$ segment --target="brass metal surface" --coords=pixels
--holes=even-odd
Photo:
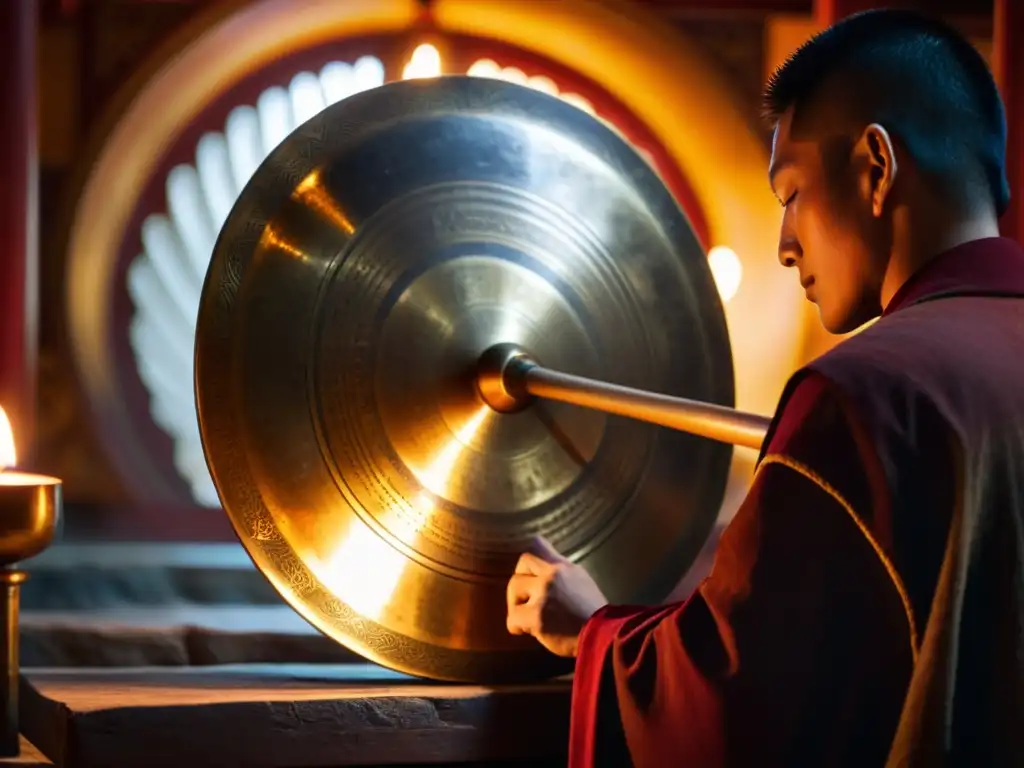
[[[45,550],[52,542],[60,524],[62,508],[62,484],[54,478],[15,471],[0,471],[0,567],[5,567],[31,558]]]
[[[520,388],[528,395],[572,404],[651,423],[734,445],[760,450],[771,422],[769,417],[742,412],[723,406],[674,397],[654,392],[648,392],[555,371],[532,362],[510,366],[509,371],[513,378],[521,378],[520,382],[512,382],[511,386]]]
[[[0,466],[0,617],[4,623],[0,631],[0,759],[18,757],[21,747],[19,721],[19,590],[27,577],[27,573],[15,567],[20,561],[29,559],[41,553],[51,544],[61,523],[62,507],[62,483],[56,478],[16,471],[7,471]],[[7,428],[6,417],[0,426]]]
[[[488,405],[478,361],[495,344],[513,344],[553,370],[723,406],[733,405],[733,371],[724,315],[705,257],[682,212],[650,167],[611,129],[568,104],[529,89],[486,79],[453,77],[400,82],[355,95],[323,111],[287,138],[262,165],[227,217],[209,268],[196,328],[196,395],[203,446],[225,510],[256,564],[292,606],[318,628],[372,661],[422,677],[476,682],[541,679],[568,668],[529,638],[509,636],[505,628],[505,586],[518,555],[538,533],[591,572],[613,602],[654,602],[666,596],[695,558],[718,514],[731,458],[731,446],[554,401],[503,412]]]
[[[730,444],[760,450],[772,420],[760,415],[742,412],[733,408],[631,388],[561,372],[542,366],[517,344],[499,343],[482,353],[477,368],[477,389],[482,400],[494,410],[503,413],[515,413],[530,407],[537,398],[557,401],[650,423]]]
[[[27,573],[5,566],[0,568],[0,615],[3,621],[3,627],[0,631],[0,667],[2,671],[0,678],[0,759],[19,756],[21,748],[19,714],[19,672],[20,668],[19,645],[19,625],[20,587],[27,578]]]

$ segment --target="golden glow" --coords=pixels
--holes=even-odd
[[[352,234],[356,229],[339,205],[324,187],[321,180],[321,171],[316,169],[300,182],[293,194],[294,198],[303,203],[347,234]]]
[[[21,487],[30,486],[46,486],[61,484],[59,479],[52,477],[8,470],[17,464],[17,457],[13,429],[4,409],[0,406],[0,486],[17,486]]]
[[[436,47],[430,44],[421,44],[414,51],[409,61],[403,69],[402,76],[403,80],[439,77],[442,73],[442,64],[440,54]]]
[[[557,3],[498,0],[433,0],[432,16],[442,34],[478,36],[513,46],[577,72],[616,99],[653,133],[687,178],[706,217],[712,242],[726,243],[744,256],[744,279],[754,288],[741,291],[726,307],[737,377],[737,406],[745,410],[770,412],[793,369],[803,362],[804,319],[802,290],[775,261],[780,211],[766,183],[767,152],[730,88],[701,49],[655,14],[625,0],[561,0]],[[229,0],[199,10],[141,65],[111,101],[95,129],[105,139],[96,154],[81,158],[87,176],[68,237],[68,310],[71,345],[90,398],[119,429],[135,429],[126,410],[117,407],[121,385],[110,339],[118,252],[142,189],[165,151],[202,111],[246,76],[296,52],[359,36],[407,35],[423,12],[419,0],[253,0]],[[292,606],[319,629],[338,639],[340,619],[303,601],[294,591],[294,574],[284,573],[254,541],[253,531],[239,531],[246,548]],[[730,483],[745,487],[753,468],[744,451],[737,451]],[[229,483],[221,491],[229,507],[248,504]],[[349,642],[371,661],[382,657],[376,648]],[[731,492],[726,517],[744,495]],[[472,74],[481,75],[486,66],[478,61]]]
[[[122,285],[115,278],[120,248],[143,190],[167,150],[206,108],[243,79],[294,52],[365,35],[406,34],[420,16],[421,7],[417,0],[346,0],[342,2],[310,2],[306,0],[231,0],[201,6],[136,68],[95,122],[95,140],[79,160],[85,183],[81,188],[67,240],[67,278],[65,282],[70,346],[88,398],[111,428],[105,434],[134,434],[138,427],[134,417],[124,406],[123,387],[114,346],[109,343],[115,316],[110,310]],[[129,479],[148,459],[118,452],[115,444],[107,442],[104,447],[119,459],[118,466],[130,491],[138,485]],[[300,608],[304,616],[325,631],[331,626],[329,618]]]
[[[260,243],[263,248],[274,249],[284,253],[300,261],[307,261],[310,256],[287,240],[284,236],[279,233],[273,225],[268,224],[262,233]]]
[[[707,257],[712,274],[723,302],[728,303],[738,292],[742,279],[743,271],[741,261],[735,251],[725,246],[714,246],[708,253]]]
[[[357,518],[353,519],[342,540],[331,554],[322,561],[311,564],[323,585],[366,618],[381,622],[410,563],[409,558]],[[467,420],[421,472],[415,472],[425,489],[436,489],[442,496],[445,487],[456,473],[460,458],[492,410],[483,404]],[[407,545],[414,545],[416,536],[429,520],[435,509],[432,495],[424,489],[408,502],[401,502],[402,508],[390,510],[378,516],[378,523],[392,535]]]
[[[421,470],[414,467],[412,469],[417,478],[425,488],[441,496],[446,495],[445,490],[457,466],[465,448],[469,445],[484,423],[487,416],[495,413],[489,406],[480,405],[455,433],[453,438],[430,460],[428,465]],[[422,493],[417,496],[416,505],[429,505],[432,509],[432,503],[428,494]]]
[[[350,606],[358,613],[373,621],[380,621],[409,562],[407,556],[392,546],[357,518],[352,518],[344,537],[331,554],[320,562],[309,557],[309,564],[324,587]],[[399,516],[381,515],[380,523],[386,527],[395,523]]]
[[[13,430],[10,422],[3,408],[0,406],[0,472],[9,467],[14,467],[17,463],[17,458]]]
[[[764,178],[769,157],[757,132],[746,120],[734,91],[697,47],[639,4],[612,0],[566,0],[556,3],[515,3],[504,0],[434,0],[432,7],[435,22],[447,32],[501,40],[559,64],[594,82],[635,115],[651,132],[686,177],[707,220],[711,242],[724,243],[743,256],[743,280],[757,289],[739,291],[725,307],[736,370],[736,402],[739,409],[770,414],[790,374],[802,363],[802,342],[805,333],[802,290],[787,271],[779,268],[776,256],[781,213]]]

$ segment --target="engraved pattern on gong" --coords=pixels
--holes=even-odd
[[[394,441],[421,433],[458,441],[457,427],[434,402],[424,402],[389,430],[380,420],[389,402],[373,384],[378,371],[391,369],[385,353],[418,346],[415,339],[382,333],[372,318],[391,317],[417,285],[452,265],[458,291],[440,308],[457,311],[479,338],[458,338],[457,329],[444,327],[446,318],[430,318],[430,306],[415,308],[411,328],[427,329],[423,347],[434,341],[428,334],[453,337],[462,359],[431,360],[409,369],[409,399],[426,401],[441,385],[430,377],[439,371],[470,370],[481,352],[492,344],[508,340],[512,309],[478,301],[466,279],[473,258],[433,259],[431,255],[457,242],[476,245],[467,253],[488,253],[490,243],[501,242],[505,250],[547,271],[549,280],[570,272],[580,298],[566,282],[553,287],[526,266],[497,262],[488,266],[519,291],[547,286],[565,323],[544,322],[541,339],[554,353],[577,348],[584,373],[601,376],[600,359],[624,360],[638,380],[646,375],[647,345],[643,333],[634,336],[622,329],[644,329],[626,298],[614,259],[591,234],[566,222],[565,214],[517,190],[465,183],[433,186],[394,202],[368,222],[338,263],[321,300],[317,390],[330,461],[363,510],[387,510],[386,528],[401,541],[415,531],[415,554],[454,568],[502,573],[506,565],[497,555],[516,551],[532,533],[543,533],[568,549],[578,548],[613,522],[642,478],[652,447],[654,428],[562,406],[564,431],[577,433],[568,450],[549,434],[551,427],[539,424],[519,457],[496,456],[497,468],[481,462],[460,475],[485,484],[519,478],[526,488],[501,487],[502,508],[487,507],[486,488],[456,488],[462,498],[445,498],[445,488],[425,487],[423,474],[411,471]],[[404,502],[430,492],[430,506],[424,511]],[[469,388],[456,397],[477,410],[482,406]],[[535,413],[512,416],[493,415],[494,420],[537,420]],[[579,371],[581,366],[554,359],[548,363]],[[573,465],[560,477],[553,476],[558,465]],[[489,455],[486,445],[464,449]],[[572,330],[569,340],[558,335],[559,328]],[[496,318],[485,317],[491,309],[498,309]],[[530,495],[530,483],[542,492]]]
[[[276,584],[283,579],[285,595],[330,634],[368,657],[414,674],[429,674],[444,679],[485,679],[506,676],[510,679],[549,676],[563,671],[537,651],[495,657],[489,653],[450,649],[408,638],[361,616],[324,589],[283,539],[250,474],[232,397],[236,382],[231,378],[232,365],[213,364],[203,367],[202,389],[223,406],[209,410],[204,420],[206,439],[215,449],[218,482],[226,507],[240,517],[242,541],[259,545],[254,555]],[[234,223],[244,222],[240,236],[229,240],[225,255],[212,270],[211,284],[216,286],[203,313],[208,322],[201,325],[212,330],[199,340],[206,352],[203,359],[225,363],[237,351],[233,346],[237,320],[236,303],[243,274],[258,243],[265,220],[256,205],[247,214],[242,208]]]
[[[615,221],[617,246],[633,261],[625,284],[604,286],[619,293],[617,307],[640,307],[645,349],[655,359],[676,361],[665,370],[654,371],[640,352],[618,360],[617,382],[641,387],[668,386],[678,394],[731,404],[731,371],[724,322],[702,254],[667,191],[641,161],[602,125],[584,121],[572,108],[529,91],[493,81],[442,81],[401,83],[336,104],[298,130],[267,159],[234,207],[216,250],[204,292],[197,338],[197,377],[204,447],[224,506],[247,549],[288,602],[323,631],[368,658],[405,672],[447,679],[477,681],[544,678],[560,670],[551,656],[532,646],[501,651],[446,647],[407,637],[358,614],[321,585],[281,531],[257,485],[244,436],[246,414],[238,407],[250,383],[238,377],[239,331],[252,309],[238,295],[266,227],[303,178],[395,121],[438,114],[476,113],[535,122],[571,138],[619,176],[620,192],[637,197],[638,209],[627,205]],[[721,446],[700,445],[669,435],[648,444],[655,455],[641,481],[640,497],[625,500],[622,511],[642,520],[652,518],[642,494],[653,488],[652,499],[665,501],[697,520],[712,519],[716,508],[687,508],[694,498],[714,498],[723,487],[729,452]],[[623,331],[601,314],[609,308],[597,306],[581,324],[596,323],[603,331],[588,328],[590,338],[601,339]],[[668,538],[691,529],[683,516],[657,514]],[[619,489],[622,477],[581,475],[578,484],[596,483]],[[597,294],[570,275],[575,294],[586,307]],[[534,224],[540,230],[560,232],[566,222],[552,221],[548,212]],[[533,236],[505,225],[495,239],[508,240]],[[628,547],[616,540],[615,550],[628,557]],[[652,225],[664,239],[664,247],[652,238]],[[575,186],[575,192],[586,198],[590,190]],[[386,464],[394,469],[397,457],[392,453]],[[450,219],[439,227],[463,226]],[[623,324],[635,330],[636,317]],[[379,430],[381,426],[363,423],[363,428]],[[686,492],[688,484],[701,492]],[[475,515],[474,525],[486,516]]]

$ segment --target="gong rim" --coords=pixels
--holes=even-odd
[[[254,309],[244,303],[247,280],[263,266],[268,234],[280,210],[296,197],[294,192],[347,148],[438,115],[485,116],[542,125],[545,130],[571,139],[575,146],[611,170],[657,224],[679,261],[672,276],[685,282],[704,341],[701,399],[732,407],[734,400],[733,368],[723,308],[706,261],[682,210],[646,162],[608,127],[563,102],[520,86],[468,77],[447,77],[429,81],[403,81],[359,94],[328,108],[295,131],[266,159],[237,200],[219,236],[204,285],[197,325],[195,360],[195,394],[204,452],[224,509],[249,556],[287,602],[316,628],[369,660],[414,676],[465,682],[493,682],[544,679],[568,671],[572,663],[555,658],[531,641],[499,648],[450,647],[422,640],[368,617],[323,584],[323,570],[310,565],[308,552],[299,552],[287,533],[280,488],[266,486],[268,439],[262,441],[259,455],[253,453],[254,420],[240,406],[260,385],[246,380],[238,346],[245,324],[254,322]],[[641,584],[633,583],[633,594],[648,601],[668,594],[695,558],[713,526],[724,495],[732,447],[667,437],[699,466],[702,486],[692,493],[688,534],[669,545],[657,564],[648,564]],[[319,446],[326,465],[333,454],[322,395],[332,388],[317,381],[318,372],[332,364],[312,362],[312,354],[303,367],[304,379],[285,384],[268,368],[269,386],[306,387],[311,421],[319,423]],[[345,348],[332,348],[325,319],[347,294],[324,276],[316,300],[302,316],[326,360]],[[503,212],[520,202],[539,231],[571,229],[572,221],[551,206],[498,189],[494,208]],[[400,222],[415,222],[418,210],[433,211],[450,195],[456,209],[464,192],[478,204],[487,196],[486,184],[463,190],[435,185],[417,210],[415,194],[403,196]],[[623,492],[615,520],[606,524],[602,540],[591,539],[573,548],[570,555],[583,561],[626,525],[622,522],[638,495]],[[396,219],[370,219],[357,223],[352,241],[385,243],[372,253],[385,253]],[[673,457],[650,447],[657,468],[644,470],[660,478],[659,499],[672,490]],[[395,417],[398,430],[379,426],[402,464],[401,442],[408,414]],[[479,573],[439,566],[437,580],[472,581]],[[462,279],[474,254],[451,255]],[[619,579],[626,564],[606,565],[605,580]],[[403,403],[402,391],[388,399],[386,393],[379,402]],[[395,332],[399,338],[416,328],[408,323]],[[334,479],[339,489],[346,485],[335,466]],[[405,550],[406,559],[416,559],[422,552]],[[486,577],[494,581],[507,561]],[[570,478],[570,484],[588,482],[582,475]],[[277,446],[287,452],[290,442],[282,438]],[[400,551],[402,542],[390,539],[389,546]],[[346,498],[353,516],[359,504]],[[485,258],[502,260],[492,250]],[[463,500],[471,506],[483,497]],[[409,281],[405,296],[416,287]],[[466,611],[473,605],[448,609]]]

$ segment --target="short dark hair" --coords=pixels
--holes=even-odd
[[[763,95],[763,116],[774,125],[791,108],[797,111],[821,97],[840,99],[847,114],[865,126],[875,121],[885,127],[905,148],[920,168],[968,205],[980,190],[989,192],[998,216],[1008,208],[1010,194],[1005,167],[1007,131],[1004,107],[993,76],[981,54],[964,37],[942,22],[922,14],[905,10],[874,10],[852,15],[808,40],[770,76]]]

